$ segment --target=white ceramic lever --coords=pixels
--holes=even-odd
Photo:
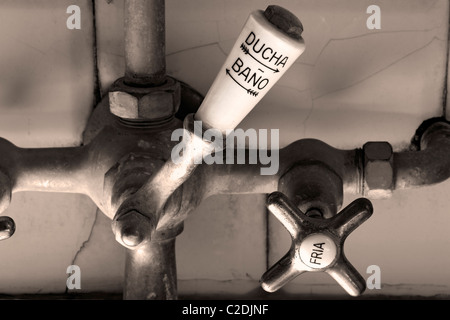
[[[303,52],[305,47],[301,34],[304,28],[298,18],[288,11],[278,6],[269,6],[264,12],[260,10],[251,13],[229,55],[212,85],[198,111],[195,116],[195,120],[201,120],[205,127],[219,130],[224,134],[229,130],[234,129],[246,116],[291,66]]]

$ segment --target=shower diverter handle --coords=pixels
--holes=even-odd
[[[233,130],[255,106],[291,66],[305,50],[305,45],[302,37],[303,27],[299,19],[289,11],[279,6],[271,5],[265,11],[259,10],[252,12],[249,16],[231,51],[208,92],[201,106],[195,115],[195,119],[202,121],[204,126],[219,130],[225,135],[228,130]]]
[[[364,279],[348,261],[345,256],[343,250],[344,241],[349,234],[370,217],[373,211],[372,204],[368,199],[362,198],[355,200],[339,213],[331,218],[327,219],[309,217],[301,211],[281,192],[275,192],[269,195],[267,202],[268,208],[290,233],[292,240],[292,245],[290,251],[265,273],[261,279],[261,284],[264,290],[270,292],[276,291],[299,275],[305,272],[325,272],[332,276],[351,296],[357,296],[363,293],[366,287]]]

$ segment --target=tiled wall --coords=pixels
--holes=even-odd
[[[326,0],[241,1],[235,0],[166,0],[167,46],[167,69],[169,74],[206,93],[249,13],[256,9],[264,9],[269,4],[278,4],[295,13],[303,22],[306,51],[273,89],[240,125],[244,128],[280,128],[281,147],[301,138],[318,138],[337,148],[348,149],[360,147],[367,141],[389,141],[397,152],[406,147],[415,130],[423,120],[444,114],[443,102],[446,72],[448,16],[448,1],[398,0],[394,1]],[[123,50],[123,1],[93,1],[70,0],[8,1],[0,0],[0,135],[23,147],[66,146],[80,145],[84,126],[95,103],[96,92],[106,93],[110,84],[124,73]],[[14,195],[11,207],[5,212],[16,220],[17,232],[12,238],[0,244],[0,293],[64,293],[67,265],[78,264],[82,271],[82,292],[98,291],[121,292],[125,252],[115,241],[110,228],[110,221],[83,195],[23,193]],[[450,294],[450,259],[442,250],[450,243],[449,182],[414,190],[396,191],[391,199],[373,201],[375,214],[348,238],[345,249],[347,257],[364,276],[367,266],[377,264],[382,270],[382,289],[368,294]],[[258,280],[269,264],[276,262],[289,248],[289,236],[282,226],[265,212],[263,195],[228,195],[209,198],[186,221],[184,232],[177,241],[179,285],[181,294],[202,293],[227,293],[242,294],[258,292]],[[343,293],[326,274],[306,274],[297,278],[286,290],[292,293]],[[82,12],[82,30],[68,30],[66,8],[72,4],[80,5]],[[367,7],[376,3],[381,9],[381,30],[370,30],[366,27]],[[97,36],[97,65],[94,59],[94,32]],[[346,194],[344,206],[356,196]],[[97,30],[93,28],[94,12]]]
[[[0,37],[1,41],[0,58],[0,135],[21,147],[77,146],[82,142],[82,132],[94,104],[93,21],[91,1],[76,1],[82,10],[82,29],[74,32],[66,28],[66,9],[74,2],[69,0],[59,1],[12,1],[0,1]],[[4,214],[11,216],[16,222],[18,228],[14,237],[0,244],[0,292],[7,293],[64,292],[67,267],[89,234],[90,228],[95,218],[95,207],[89,199],[81,195],[61,194],[20,193],[14,195],[11,205]]]

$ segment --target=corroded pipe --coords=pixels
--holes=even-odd
[[[109,128],[101,132],[88,146],[68,148],[28,149],[19,148],[4,139],[0,139],[0,151],[3,156],[0,160],[0,168],[9,183],[3,182],[4,188],[11,188],[11,193],[29,191],[83,193],[91,197],[96,204],[104,203],[106,199],[101,198],[103,193],[112,193],[111,189],[102,191],[106,172],[122,157],[134,149],[138,152],[146,152],[156,138],[154,134],[149,135],[148,142],[144,135],[137,142],[134,134],[125,135],[119,134],[121,128]],[[304,139],[296,142],[280,150],[280,168],[278,174],[264,176],[259,174],[263,164],[224,164],[200,165],[192,176],[185,182],[186,186],[183,191],[183,198],[195,203],[209,196],[216,194],[268,193],[277,189],[279,177],[296,163],[306,160],[314,160],[321,161],[336,172],[343,179],[344,192],[350,194],[361,194],[362,177],[361,158],[363,157],[361,149],[347,150],[338,150],[318,140]],[[450,125],[444,122],[431,126],[424,135],[421,151],[394,152],[395,189],[402,189],[442,182],[450,177]],[[142,150],[137,145],[146,146]],[[169,145],[160,145],[166,149]],[[114,214],[108,213],[109,218]]]
[[[420,151],[399,152],[394,154],[395,189],[401,189],[431,185],[442,182],[450,177],[450,124],[443,121],[431,125],[423,134],[420,145]]]
[[[125,79],[128,85],[147,86],[156,86],[162,84],[165,80],[166,71],[165,48],[165,0],[125,0],[125,62],[126,66]]]
[[[177,279],[176,268],[175,245],[175,237],[167,240],[148,242],[137,250],[131,250],[127,249],[125,271],[126,275],[124,285],[123,294],[123,298],[127,300],[172,300],[177,299]]]
[[[71,148],[16,149],[17,155],[13,164],[14,172],[13,188],[15,192],[31,190],[36,191],[76,193],[85,193],[88,188],[89,181],[85,178],[88,174],[89,162],[87,158],[88,154],[85,147],[75,147]]]
[[[198,168],[196,174],[201,175],[205,184],[205,196],[219,194],[270,193],[277,190],[279,178],[295,165],[302,162],[314,160],[321,161],[336,172],[343,180],[344,192],[352,194],[360,194],[362,181],[361,166],[361,149],[347,150],[340,150],[332,147],[321,141],[313,139],[303,139],[294,142],[284,148],[279,150],[279,169],[277,175],[261,175],[260,170],[265,166],[260,163],[256,164],[222,164],[204,165]],[[249,150],[246,150],[246,159],[248,159]]]

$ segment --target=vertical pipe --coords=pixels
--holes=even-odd
[[[125,281],[123,293],[124,300],[173,300],[177,299],[177,281],[175,251],[175,238],[159,241],[149,241],[137,250],[131,250],[127,249],[125,272]]]
[[[166,72],[165,49],[165,0],[125,0],[125,63],[126,65],[125,78],[126,83],[130,85],[143,86],[155,86],[163,84]]]

